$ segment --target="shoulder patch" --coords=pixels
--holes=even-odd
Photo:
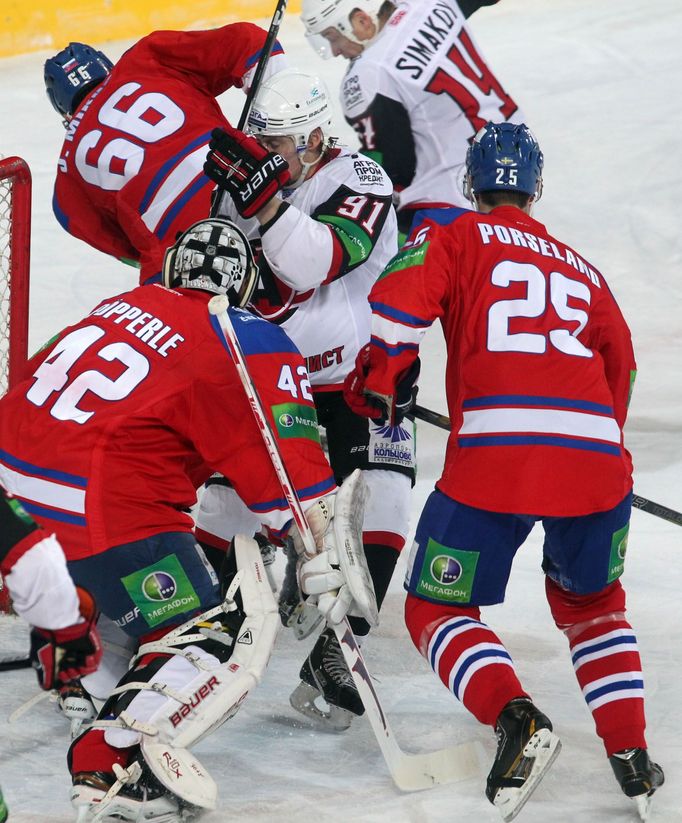
[[[429,240],[417,246],[409,247],[403,247],[392,259],[385,268],[378,280],[381,280],[398,271],[415,266],[422,265],[425,261],[429,246]]]
[[[467,214],[473,213],[471,209],[456,207],[442,208],[424,209],[416,212],[412,224],[412,229],[424,220],[428,220],[439,225],[450,225],[459,218]]]
[[[297,348],[282,328],[263,319],[243,309],[230,308],[229,313],[234,329],[245,355],[260,354],[283,353],[288,352],[299,353]],[[217,319],[211,315],[210,319],[218,336],[222,341],[222,336]]]

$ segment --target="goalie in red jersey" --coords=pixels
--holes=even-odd
[[[502,603],[514,555],[539,520],[545,531],[543,558],[546,594],[555,623],[566,634],[577,679],[620,786],[645,816],[651,794],[663,783],[663,770],[649,758],[645,736],[643,675],[635,635],[625,616],[625,595],[621,582],[631,509],[632,465],[622,437],[636,367],[629,329],[603,276],[529,215],[542,190],[543,157],[536,140],[524,125],[489,123],[479,131],[467,155],[465,189],[477,211],[458,209],[424,211],[403,248],[371,290],[372,339],[346,383],[346,400],[360,414],[394,416],[398,386],[416,358],[423,334],[439,318],[447,344],[446,391],[452,428],[443,472],[420,517],[406,579],[406,620],[413,642],[445,685],[480,722],[492,726],[498,734],[498,749],[485,792],[507,821],[514,817],[561,749],[549,719],[535,707],[518,678],[509,651],[481,617],[480,607]]]
[[[45,83],[49,100],[65,122],[66,134],[58,165],[53,201],[54,214],[65,230],[99,250],[140,267],[140,282],[159,281],[165,249],[175,241],[177,234],[209,214],[213,184],[202,172],[212,128],[221,127],[241,139],[247,139],[228,124],[216,98],[231,87],[249,87],[267,32],[250,23],[237,23],[206,31],[157,31],[143,38],[126,51],[115,65],[101,52],[83,43],[73,43],[45,62]],[[264,77],[282,69],[285,61],[280,44],[276,43]],[[276,170],[276,177],[288,179],[286,168]],[[268,155],[250,140],[262,160]]]
[[[216,316],[208,311],[215,294],[231,304],[227,311],[295,491],[304,505],[319,551],[313,558],[299,557],[300,584],[330,623],[340,622],[361,594],[371,612],[360,606],[359,615],[374,623],[376,605],[365,563],[363,579],[355,573],[364,563],[360,532],[363,486],[352,476],[338,489],[319,441],[317,420],[302,356],[282,330],[243,309],[256,285],[257,271],[247,239],[235,225],[224,219],[207,219],[191,226],[166,252],[163,284],[145,285],[104,301],[80,322],[66,329],[29,363],[29,375],[0,400],[0,480],[42,526],[55,532],[65,550],[71,577],[91,593],[99,609],[137,643],[136,655],[89,728],[74,741],[69,754],[73,802],[82,823],[103,819],[160,821],[179,820],[216,805],[217,787],[188,748],[232,716],[264,673],[280,620],[255,539],[235,538],[236,573],[219,587],[216,575],[195,540],[190,509],[196,502],[196,490],[215,470],[221,472],[274,536],[286,537],[291,527],[291,513]],[[351,545],[359,561],[347,574],[338,568]]]

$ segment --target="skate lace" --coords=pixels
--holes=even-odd
[[[340,647],[336,644],[329,644],[323,663],[325,670],[334,681],[339,685],[356,690],[352,676],[348,669]]]

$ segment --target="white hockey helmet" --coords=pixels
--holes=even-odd
[[[249,133],[255,136],[291,136],[298,152],[305,150],[310,135],[317,127],[323,131],[323,149],[328,146],[331,140],[332,110],[329,92],[326,86],[319,77],[295,68],[287,68],[273,75],[260,88],[256,96],[249,115],[247,126]]]
[[[163,284],[169,288],[179,288],[198,289],[217,294],[226,294],[231,306],[242,307],[248,303],[257,284],[258,271],[249,242],[239,228],[231,222],[222,218],[212,218],[197,222],[188,228],[165,253],[163,268]]]
[[[369,15],[372,19],[378,32],[378,16],[380,10],[386,0],[302,0],[302,7],[300,17],[304,25],[306,38],[315,51],[325,59],[331,58],[332,54],[328,41],[322,36],[322,32],[329,28],[334,28],[342,35],[358,45],[366,46],[369,41],[361,41],[355,35],[351,26],[350,17],[354,10],[359,9]]]

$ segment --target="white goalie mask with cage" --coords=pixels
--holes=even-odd
[[[216,294],[225,294],[233,307],[244,307],[249,301],[257,284],[258,271],[249,242],[239,228],[228,220],[220,218],[212,218],[197,222],[188,228],[165,253],[163,268],[163,284],[169,288],[197,289]]]
[[[289,68],[276,73],[262,85],[256,96],[248,118],[248,132],[257,138],[262,137],[290,136],[294,142],[296,149],[299,153],[305,151],[310,134],[317,128],[321,129],[323,138],[322,151],[331,143],[330,131],[332,122],[332,110],[329,92],[326,86],[320,78],[295,68]]]
[[[378,18],[380,10],[386,0],[303,0],[300,17],[305,27],[305,35],[308,42],[312,47],[322,58],[327,59],[333,56],[330,45],[322,33],[325,29],[334,28],[342,35],[358,45],[367,46],[371,41],[367,40],[362,41],[357,38],[353,31],[350,19],[351,14],[356,8],[369,15],[375,26],[378,34]]]

